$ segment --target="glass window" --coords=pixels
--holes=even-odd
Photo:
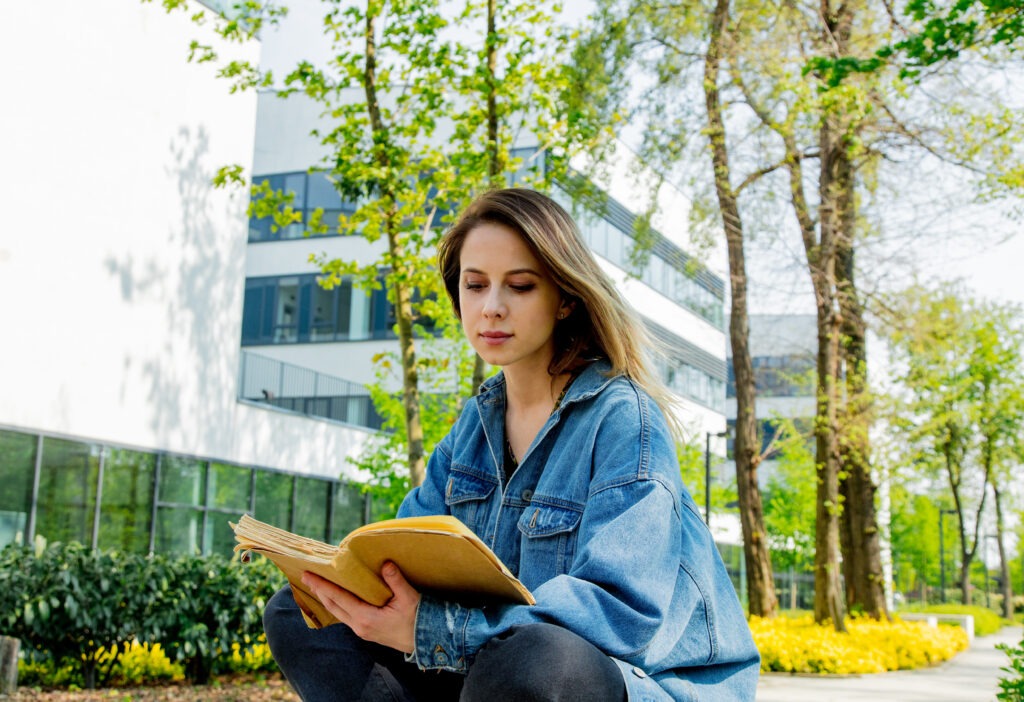
[[[351,280],[344,280],[337,289],[336,312],[335,330],[340,339],[345,339],[350,338],[351,334],[350,328],[352,317],[353,295],[353,288]]]
[[[98,476],[100,446],[59,439],[44,438],[37,511],[36,533],[51,541],[75,541],[92,545],[92,532]]]
[[[296,173],[283,175],[283,181],[279,187],[286,193],[293,193],[293,198],[290,205],[295,209],[301,211],[307,208],[306,199],[306,184],[307,178],[305,173]]]
[[[37,437],[33,435],[0,430],[0,483],[5,487],[0,492],[0,548],[8,544],[18,541],[24,542],[30,508],[35,464]]]
[[[211,463],[208,476],[208,497],[207,506],[211,508],[236,511],[240,513],[250,511],[250,491],[251,469],[239,466],[216,463]]]
[[[311,322],[310,337],[312,341],[334,339],[336,314],[334,308],[337,293],[337,289],[324,289],[320,284],[314,284],[311,291]]]
[[[290,521],[292,498],[293,476],[274,472],[261,470],[256,473],[256,495],[254,516],[258,519],[283,529],[290,529],[291,525]]]
[[[204,554],[218,554],[230,557],[236,544],[231,523],[237,523],[244,512],[227,513],[216,511],[207,513],[206,524],[206,529],[204,541]]]
[[[354,289],[352,293],[351,320],[349,331],[349,338],[353,340],[371,339],[372,317],[372,292],[361,289]]]
[[[322,540],[326,538],[328,484],[327,480],[301,477],[297,477],[295,488],[295,503],[296,507],[292,532],[312,538]]]
[[[121,449],[108,449],[104,462],[103,482],[98,548],[114,548],[122,551],[143,553],[149,551],[149,541],[156,459],[156,455]]]
[[[298,295],[299,281],[298,277],[286,277],[278,281],[274,322],[274,342],[298,341]]]
[[[254,343],[268,336],[269,330],[265,330],[262,323],[264,316],[264,303],[267,287],[262,281],[247,281],[244,295],[242,329],[242,343]]]
[[[159,502],[165,504],[174,504],[200,507],[204,505],[206,492],[206,478],[205,464],[199,460],[175,456],[164,456],[161,463],[159,494]]]
[[[336,543],[353,530],[364,523],[364,496],[361,489],[357,486],[343,482],[335,485],[334,494],[332,519],[331,520],[329,542]]]
[[[343,210],[342,200],[334,184],[328,179],[327,174],[321,171],[316,171],[309,174],[308,179],[308,198],[306,204],[307,209],[312,210],[318,208],[326,210]]]
[[[201,533],[203,521],[203,512],[198,509],[192,509],[172,507],[159,507],[157,514],[157,521],[155,531],[154,551],[165,553],[173,553],[196,554],[201,553]]]

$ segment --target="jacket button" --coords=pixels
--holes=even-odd
[[[521,496],[522,500],[528,502],[532,499],[533,495],[533,491],[529,489],[522,490]]]
[[[646,673],[640,668],[635,666],[631,669],[633,674],[640,678],[646,678]]]

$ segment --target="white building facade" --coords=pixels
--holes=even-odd
[[[209,551],[231,545],[227,519],[246,511],[292,522],[289,506],[303,490],[348,504],[354,498],[338,488],[347,461],[372,435],[367,429],[239,402],[240,336],[247,242],[246,189],[212,189],[211,180],[218,167],[240,163],[249,173],[255,133],[256,95],[230,93],[212,65],[187,62],[190,39],[212,44],[226,56],[256,61],[260,46],[224,45],[212,31],[189,21],[203,6],[196,2],[168,15],[158,2],[8,3],[0,13],[0,53],[12,101],[0,114],[5,222],[0,234],[0,314],[5,331],[0,350],[0,481],[0,546],[17,538],[75,539],[102,546]],[[274,500],[257,500],[260,484]]]

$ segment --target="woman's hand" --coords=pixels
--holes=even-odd
[[[393,594],[392,598],[381,607],[376,607],[360,599],[348,591],[310,572],[303,573],[302,581],[330,612],[362,639],[384,645],[405,653],[411,653],[415,647],[415,618],[421,595],[404,577],[395,564],[388,562],[383,566],[381,575]]]

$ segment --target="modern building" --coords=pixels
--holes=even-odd
[[[0,11],[0,54],[11,101],[0,113],[4,225],[0,230],[0,379],[0,546],[18,538],[72,539],[101,546],[230,552],[229,520],[245,511],[316,534],[343,533],[362,520],[362,496],[338,480],[347,471],[345,457],[359,450],[371,434],[366,428],[273,409],[239,399],[240,343],[247,246],[247,190],[213,190],[210,179],[221,165],[240,164],[251,173],[256,111],[254,94],[230,94],[212,65],[187,62],[190,39],[212,44],[225,56],[257,60],[259,46],[226,45],[209,29],[190,22],[200,2],[167,14],[160,4],[103,0],[99,2],[8,3]]]
[[[210,187],[217,168],[239,163],[247,176],[294,191],[302,209],[346,207],[316,169],[324,153],[308,133],[318,114],[308,102],[229,93],[211,65],[186,62],[189,42],[195,37],[226,54],[255,60],[259,46],[225,45],[209,28],[197,27],[188,17],[209,3],[190,2],[186,10],[167,13],[157,4],[104,2],[63,4],[60,12],[25,2],[0,11],[0,54],[7,65],[32,65],[33,71],[11,71],[11,94],[26,96],[18,109],[0,112],[8,219],[0,237],[0,316],[8,333],[0,346],[4,386],[0,399],[0,545],[37,536],[136,550],[229,551],[232,541],[228,521],[245,512],[309,535],[335,540],[366,518],[367,506],[348,458],[359,454],[379,425],[362,385],[373,379],[373,355],[396,346],[384,293],[365,294],[344,283],[331,291],[318,287],[310,251],[346,258],[373,256],[372,246],[359,237],[297,238],[298,230],[273,231],[247,216],[248,191]],[[649,266],[638,276],[630,276],[626,262],[635,211],[646,203],[619,176],[607,184],[608,206],[578,215],[582,229],[598,258],[670,353],[660,371],[681,398],[684,421],[696,437],[725,428],[726,349],[722,278],[692,264],[685,250],[685,202],[664,207]]]

